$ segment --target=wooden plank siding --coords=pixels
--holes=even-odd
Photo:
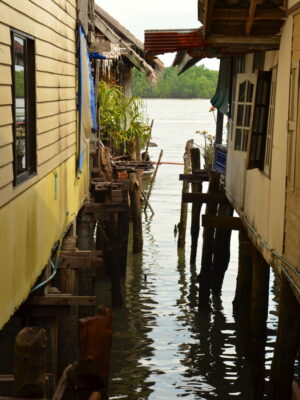
[[[295,174],[294,187],[291,186],[287,180],[285,220],[284,251],[285,258],[300,271],[300,192],[300,103],[298,99],[298,109],[295,148],[295,161],[294,166]],[[300,61],[300,14],[294,16],[293,40],[292,45],[292,61]]]
[[[77,14],[76,9],[76,0],[24,0],[20,1],[0,0],[0,207],[28,188],[76,153],[76,43],[75,39]],[[32,36],[35,41],[36,91],[36,104],[37,166],[37,176],[17,187],[13,187],[13,158],[12,105],[11,34],[11,27]]]

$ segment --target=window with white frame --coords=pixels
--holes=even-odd
[[[254,100],[255,96],[256,80],[256,74],[237,74],[236,89],[235,103],[234,118],[234,149],[241,151],[247,151],[249,139],[252,120]]]

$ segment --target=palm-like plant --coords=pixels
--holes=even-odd
[[[121,87],[117,85],[113,85],[102,81],[99,84],[99,96],[100,118],[102,129],[101,131],[102,139],[108,142],[112,150],[120,154],[133,153],[136,149],[136,145],[144,146],[150,134],[150,127],[144,111],[144,107],[142,99],[138,97],[133,97],[129,99],[125,96]]]

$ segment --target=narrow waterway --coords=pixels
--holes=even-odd
[[[182,183],[178,178],[184,167],[173,165],[161,165],[150,199],[156,214],[150,218],[150,212],[144,216],[144,250],[142,255],[129,256],[126,282],[124,282],[124,307],[114,309],[112,363],[111,370],[110,399],[146,400],[166,400],[178,398],[212,400],[210,399],[229,400],[233,399],[252,400],[252,388],[249,368],[242,353],[236,326],[232,313],[232,301],[234,296],[237,268],[237,234],[233,233],[230,265],[225,278],[222,297],[213,301],[211,312],[197,313],[197,289],[195,278],[200,269],[202,241],[200,237],[196,268],[189,265],[190,244],[189,233],[187,237],[186,250],[178,252],[176,239],[174,235],[174,225],[179,222]],[[193,138],[198,141],[196,130],[206,130],[214,134],[215,123],[213,114],[209,112],[210,104],[208,100],[146,100],[146,106],[149,118],[154,119],[153,140],[159,146],[151,149],[152,159],[157,159],[160,149],[164,150],[163,161],[174,162],[181,162],[186,141]],[[102,283],[98,287],[99,302],[109,304],[109,285]],[[274,296],[271,291],[270,296],[271,311],[268,326],[272,330],[276,324]],[[268,338],[267,353],[267,368],[269,368],[273,347],[274,337],[272,333]]]

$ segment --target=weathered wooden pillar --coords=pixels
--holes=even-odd
[[[129,225],[129,215],[128,211],[124,211],[126,212],[119,212],[118,215],[118,242],[119,252],[118,250],[119,256],[119,269],[121,277],[125,278],[126,274],[127,261],[128,249]]]
[[[269,388],[267,399],[270,400],[287,400],[291,399],[292,391],[292,384],[294,372],[294,364],[297,352],[300,342],[300,308],[299,303],[292,290],[287,276],[283,272],[281,276],[281,285],[279,305],[279,322],[277,338],[275,348],[270,375]]]
[[[224,114],[218,110],[217,114],[216,129],[216,133],[215,144],[222,144],[223,130],[223,128]]]
[[[93,230],[94,223],[93,216],[90,214],[84,214],[80,213],[77,218],[77,245],[78,249],[83,250],[92,250]]]
[[[211,287],[211,276],[212,262],[215,230],[214,228],[206,227],[203,230],[203,246],[201,264],[201,271],[199,275],[199,309],[203,309],[209,306],[210,293]],[[208,193],[217,193],[219,190],[220,178],[220,174],[215,171],[211,171],[209,184]],[[206,208],[205,215],[215,215],[217,210],[217,203],[211,202],[206,204]]]
[[[79,358],[79,371],[75,386],[78,400],[87,400],[95,391],[101,394],[100,398],[104,400],[108,399],[108,385],[109,377],[110,355],[112,340],[112,314],[110,309],[103,306],[99,308],[96,316],[79,320],[79,347],[80,351]]]
[[[241,322],[245,322],[247,326],[247,332],[249,332],[250,326],[251,299],[252,285],[252,269],[253,249],[253,245],[244,229],[239,230],[239,250],[238,269],[238,273],[237,277],[235,297],[233,301],[233,309],[235,314]]]
[[[220,296],[222,288],[224,277],[229,264],[230,258],[230,250],[231,234],[233,232],[229,229],[216,229],[215,235],[214,246],[213,262],[212,267],[212,293],[216,296]],[[218,215],[223,216],[233,216],[233,207],[229,204],[220,204],[218,208]]]
[[[45,329],[38,327],[28,327],[21,330],[18,334],[15,341],[14,356],[15,393],[17,397],[30,398],[45,398],[45,389],[46,369],[47,365],[46,360],[46,346],[47,338]]]
[[[253,246],[253,264],[252,287],[251,321],[251,344],[252,372],[254,383],[254,396],[255,400],[261,400],[264,398],[265,380],[265,348],[267,333],[268,302],[269,298],[269,284],[270,268],[258,250]]]
[[[136,173],[130,173],[129,176],[130,185],[129,189],[131,208],[133,228],[133,244],[132,253],[138,253],[142,251],[143,247],[142,219],[141,210],[142,210],[140,186],[136,177]]]
[[[186,203],[182,201],[181,205],[180,220],[178,227],[178,242],[177,244],[178,248],[184,248],[185,246],[186,230],[187,223],[188,207],[188,203]],[[185,151],[183,159],[184,159],[184,174],[187,174],[186,175],[190,173],[191,163],[191,154],[190,152],[194,142],[193,140],[189,140],[186,144]],[[189,188],[190,184],[187,180],[184,180],[183,183],[182,190],[182,194],[185,193],[189,192]]]
[[[193,266],[196,262],[197,250],[198,245],[198,241],[200,226],[200,214],[202,203],[196,202],[192,204],[191,228],[191,249],[190,262]],[[195,170],[200,170],[201,166],[200,155],[200,148],[191,148],[191,158],[192,172],[197,171]],[[202,183],[198,182],[194,182],[196,183],[192,183],[192,192],[202,192]]]
[[[109,218],[109,223],[108,236],[109,242],[108,246],[107,261],[109,265],[109,270],[111,281],[111,286],[112,306],[120,306],[123,304],[119,265],[120,259],[119,255],[118,232],[118,213],[110,213]]]

